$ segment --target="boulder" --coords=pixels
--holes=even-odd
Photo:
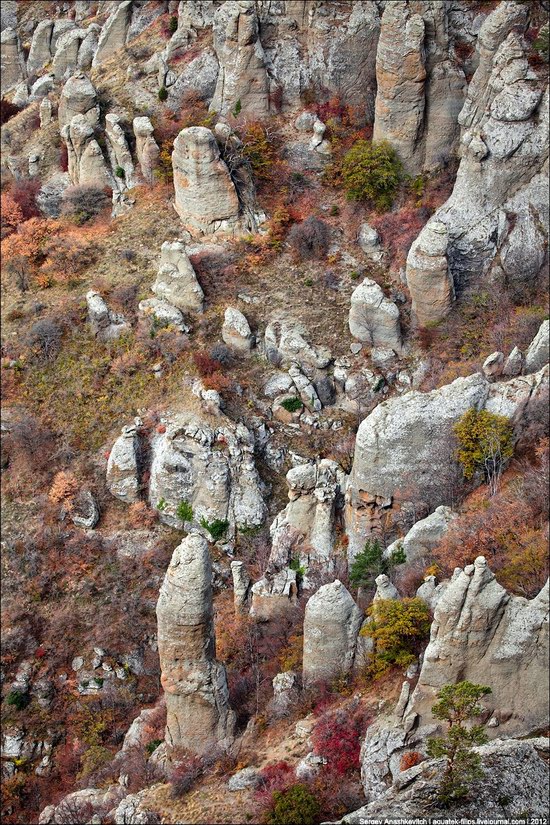
[[[161,819],[159,814],[147,808],[147,804],[143,798],[147,792],[143,791],[139,793],[126,796],[121,800],[113,813],[113,818],[115,825],[160,825]]]
[[[277,366],[289,367],[295,362],[302,368],[314,367],[318,369],[324,369],[329,365],[332,359],[330,351],[323,347],[316,348],[306,340],[306,330],[300,323],[290,318],[284,319],[273,319],[266,327],[264,339],[265,354],[268,360]]]
[[[111,494],[123,501],[129,503],[133,503],[139,500],[140,479],[139,464],[139,443],[135,426],[126,426],[122,428],[122,433],[114,443],[108,458],[106,483]]]
[[[349,672],[353,666],[358,634],[362,622],[363,614],[344,585],[338,579],[331,583],[323,585],[307,602],[304,619],[303,678],[304,687],[320,681],[330,681]]]
[[[502,374],[504,365],[504,354],[497,351],[488,356],[483,363],[482,368],[484,375],[489,379],[498,377]]]
[[[250,616],[261,622],[270,621],[281,617],[296,607],[298,591],[296,571],[286,568],[274,573],[267,571],[261,579],[251,587],[251,603]]]
[[[372,346],[389,348],[400,354],[402,344],[399,317],[399,311],[395,303],[385,297],[382,288],[374,281],[365,277],[363,282],[352,292],[349,316],[349,328],[353,337]]]
[[[377,230],[372,227],[367,223],[363,223],[360,227],[358,237],[358,243],[361,249],[368,258],[374,262],[380,262],[383,258],[383,251],[380,244],[380,238]]]
[[[243,114],[262,119],[270,114],[270,80],[267,73],[265,56],[260,38],[256,4],[250,0],[230,0],[216,10],[213,23],[214,48],[219,64],[219,71],[215,91],[209,108],[223,116],[238,108]]]
[[[233,350],[239,354],[247,354],[252,348],[254,341],[254,337],[252,333],[248,322],[245,316],[238,310],[232,307],[228,307],[225,312],[224,321],[221,332],[223,341]]]
[[[210,103],[214,95],[216,88],[219,70],[218,58],[210,48],[204,48],[198,55],[187,64],[177,78],[175,82],[169,89],[169,93],[166,104],[169,109],[175,112],[179,111],[183,106],[186,98],[190,92],[198,95],[200,99]]]
[[[133,129],[136,140],[136,155],[142,177],[147,184],[152,185],[155,180],[155,170],[158,166],[160,150],[156,141],[153,135],[154,130],[149,117],[134,117],[133,124]]]
[[[240,209],[238,195],[226,165],[221,158],[217,142],[212,132],[204,127],[189,127],[181,131],[175,140],[172,161],[174,173],[175,201],[175,208],[184,226],[192,235],[212,234],[217,231],[233,231],[239,227]]]
[[[278,674],[274,677],[272,682],[273,688],[273,696],[268,707],[268,712],[275,717],[280,717],[286,715],[290,707],[299,696],[296,673],[292,671],[285,671]]]
[[[507,377],[515,377],[521,374],[523,368],[524,358],[522,353],[516,345],[509,355],[505,362],[502,370],[502,374]]]
[[[102,788],[86,788],[69,794],[55,805],[49,805],[41,811],[38,821],[39,825],[63,825],[72,821],[89,821],[92,816],[97,816],[100,822],[114,808],[125,795],[125,790],[119,783]]]
[[[161,683],[166,696],[167,718],[165,740],[170,749],[184,748],[202,756],[217,747],[227,747],[233,742],[236,714],[230,709],[225,668],[215,657],[215,642],[212,594],[212,570],[207,541],[198,532],[192,531],[175,550],[161,588],[157,605],[158,645],[161,668]]]
[[[124,0],[115,6],[114,10],[107,20],[102,29],[99,37],[97,49],[92,62],[92,66],[96,67],[110,58],[125,45],[132,14],[132,0]]]
[[[113,340],[117,338],[122,334],[130,329],[130,324],[126,321],[122,315],[112,312],[108,307],[105,301],[100,294],[91,289],[86,295],[89,322],[96,337],[102,340]]]
[[[64,85],[61,93],[58,112],[60,131],[64,126],[68,126],[76,115],[83,115],[88,123],[93,127],[99,123],[99,105],[96,90],[87,76],[81,72],[76,72]]]
[[[138,307],[140,313],[147,317],[151,317],[161,327],[169,327],[187,333],[190,329],[186,324],[182,312],[174,306],[163,300],[155,298],[141,300]]]
[[[548,583],[533,600],[510,595],[496,580],[484,557],[480,557],[455,575],[436,605],[429,644],[425,652],[418,682],[405,712],[405,719],[415,720],[420,717],[421,724],[432,723],[431,708],[435,701],[437,692],[442,686],[464,680],[489,686],[492,692],[483,701],[483,706],[498,719],[498,735],[525,736],[543,728],[547,724],[548,702],[548,683],[546,678],[549,654],[548,619],[549,615]]]
[[[77,526],[83,529],[93,529],[99,521],[100,512],[96,501],[90,490],[83,490],[76,498],[72,509],[70,515],[72,522]]]
[[[549,348],[550,322],[545,319],[542,323],[535,337],[529,347],[525,357],[524,373],[528,374],[536,372],[545,366],[549,361]]]
[[[441,505],[436,508],[433,513],[415,523],[406,536],[395,541],[387,547],[384,555],[390,557],[393,552],[400,548],[404,551],[407,563],[423,562],[431,555],[431,551],[435,548],[448,529],[456,515],[450,507]]]
[[[391,582],[389,578],[386,574],[381,574],[375,579],[376,587],[376,591],[372,601],[374,602],[382,600],[400,600],[400,595],[396,587]]]
[[[227,783],[227,789],[232,792],[250,789],[254,789],[258,787],[262,784],[262,778],[257,768],[249,767],[242,769],[230,777]]]
[[[156,280],[152,287],[152,291],[161,299],[183,311],[203,312],[204,294],[188,257],[183,243],[166,241],[162,244],[161,251],[160,266]]]

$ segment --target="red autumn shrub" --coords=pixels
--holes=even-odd
[[[1,97],[0,104],[0,124],[3,125],[20,111],[20,108],[6,99]]]
[[[404,771],[412,767],[421,763],[424,758],[420,752],[416,751],[408,751],[402,755],[400,762],[400,771]]]
[[[358,768],[361,743],[361,738],[367,725],[367,720],[362,710],[352,714],[342,711],[335,711],[322,717],[313,730],[312,739],[315,753],[327,760],[327,769],[342,776]]]
[[[213,358],[205,351],[197,351],[193,353],[193,359],[196,367],[201,377],[211,376],[214,373],[219,371],[222,365],[217,360]]]
[[[260,771],[260,775],[261,783],[255,793],[256,801],[262,805],[271,805],[272,797],[274,792],[283,792],[296,782],[296,777],[293,769],[286,761],[280,761],[275,763],[268,765]]]
[[[36,197],[41,187],[41,181],[35,178],[22,178],[13,182],[10,191],[10,195],[13,200],[19,207],[21,211],[23,222],[32,218],[42,217],[36,202]]]

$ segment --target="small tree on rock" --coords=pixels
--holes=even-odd
[[[384,557],[384,551],[378,539],[366,542],[364,550],[358,553],[351,567],[350,574],[350,582],[357,587],[374,587],[374,581],[378,575],[383,574],[389,575],[394,567],[405,562],[406,558],[405,552],[400,546],[392,552],[389,557]]]
[[[454,431],[459,441],[459,447],[457,451],[457,458],[462,466],[465,479],[471,479],[477,470],[482,470],[489,486],[491,495],[496,493],[504,464],[513,454],[513,431],[510,420],[504,416],[498,415],[485,410],[478,410],[472,407],[465,413],[454,427]]]
[[[437,695],[439,701],[432,707],[432,714],[437,719],[444,720],[448,725],[447,736],[429,739],[427,746],[428,755],[433,758],[446,758],[446,764],[439,792],[440,801],[448,805],[467,796],[473,782],[483,777],[480,756],[471,749],[475,746],[484,744],[487,740],[487,736],[482,725],[472,725],[466,728],[466,724],[482,713],[483,709],[478,703],[482,697],[491,693],[491,689],[487,686],[477,685],[467,681],[463,681],[456,684],[443,687]]]

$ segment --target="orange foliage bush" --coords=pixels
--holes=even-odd
[[[158,512],[148,507],[144,501],[138,501],[131,505],[128,511],[128,515],[130,526],[134,529],[142,529],[152,527],[158,520]]]
[[[14,232],[23,220],[23,213],[19,205],[8,192],[7,194],[2,193],[0,199],[1,227],[3,237]]]
[[[402,755],[400,762],[400,771],[404,771],[408,769],[421,763],[424,758],[420,752],[416,751],[408,751]]]
[[[54,478],[48,494],[48,498],[52,503],[63,504],[68,510],[72,509],[74,503],[74,499],[78,491],[78,482],[74,474],[66,471],[61,471],[56,474]]]

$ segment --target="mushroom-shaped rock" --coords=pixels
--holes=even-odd
[[[115,442],[109,454],[106,480],[109,491],[116,497],[125,502],[130,503],[136,502],[139,497],[139,470],[138,461],[139,445],[135,426],[128,426],[123,428],[122,433]]]
[[[157,605],[158,642],[161,670],[161,682],[166,696],[167,718],[165,739],[169,747],[184,748],[198,754],[204,754],[215,748],[229,746],[233,740],[236,714],[230,709],[225,668],[215,657],[215,638],[213,616],[211,560],[206,539],[194,530],[175,549],[161,588]]]
[[[175,140],[172,160],[174,175],[175,199],[175,208],[185,228],[192,234],[211,234],[217,231],[232,231],[238,227],[240,209],[238,195],[226,165],[220,156],[218,145],[212,131],[203,127],[189,127],[181,131]]]
[[[322,681],[329,681],[350,671],[353,665],[358,635],[363,616],[361,611],[346,588],[338,579],[334,582],[324,585],[309,599],[306,605],[304,621],[303,670],[303,686]]]
[[[247,354],[253,346],[254,338],[248,322],[245,316],[238,310],[232,307],[228,307],[225,312],[224,321],[222,328],[222,339],[231,349],[240,354]]]
[[[549,346],[550,322],[545,319],[542,323],[535,337],[531,343],[526,354],[524,370],[525,374],[536,372],[546,365],[549,361]]]
[[[349,315],[349,326],[351,334],[360,341],[365,342],[375,347],[382,347],[392,349],[399,354],[401,350],[401,334],[399,318],[399,311],[396,305],[385,296],[380,286],[373,280],[366,278],[354,291],[351,297],[351,305]]]
[[[204,294],[186,252],[184,244],[179,242],[167,242],[162,243],[161,252],[160,267],[152,290],[158,297],[181,310],[202,312],[204,300]]]
[[[411,293],[413,311],[420,326],[442,320],[450,310],[455,297],[453,278],[449,270],[447,254],[449,240],[447,226],[440,221],[432,220],[426,225],[412,245],[407,257],[406,270],[406,280]]]

